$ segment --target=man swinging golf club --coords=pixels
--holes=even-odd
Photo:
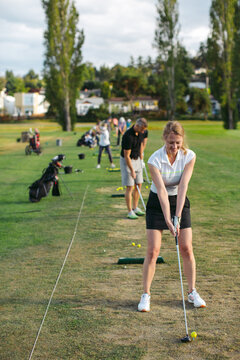
[[[190,203],[186,195],[188,186],[193,170],[196,158],[195,153],[191,150],[186,148],[184,141],[184,130],[181,124],[176,121],[169,121],[165,127],[163,133],[164,146],[152,154],[148,161],[149,168],[153,182],[152,183],[146,210],[146,220],[148,247],[143,269],[143,284],[144,292],[138,305],[138,311],[145,312],[150,311],[150,288],[155,272],[156,260],[160,251],[163,230],[169,230],[173,236],[178,236],[180,252],[183,260],[183,268],[188,284],[188,301],[196,307],[205,307],[206,303],[200,296],[195,288],[196,272],[196,268],[192,245],[192,235],[190,211]]]
[[[122,147],[121,151],[120,162],[122,181],[122,185],[126,187],[125,198],[127,206],[128,212],[127,218],[132,219],[138,219],[138,216],[141,216],[145,214],[138,206],[139,198],[139,192],[136,185],[138,185],[140,191],[143,182],[142,165],[141,161],[143,158],[144,143],[144,139],[148,137],[147,126],[147,120],[144,118],[139,118],[134,125],[125,132],[122,138]]]

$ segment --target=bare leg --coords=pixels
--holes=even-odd
[[[147,235],[148,245],[147,252],[144,263],[143,268],[143,283],[144,293],[148,293],[150,296],[150,289],[151,285],[155,272],[157,258],[159,254],[161,245],[162,231],[158,230],[147,230]]]
[[[129,213],[132,209],[132,196],[133,188],[132,186],[128,186],[126,187],[125,198],[128,210]]]
[[[196,267],[192,244],[192,229],[190,228],[185,228],[187,229],[182,229],[180,230],[179,243],[179,247],[180,251],[183,261],[183,267],[184,273],[187,279],[189,290],[190,293],[195,287],[196,277]]]
[[[136,183],[135,186],[133,193],[133,209],[136,209],[137,205],[138,207],[139,198],[140,196],[136,186]],[[141,188],[142,184],[138,184],[139,189],[141,192]]]

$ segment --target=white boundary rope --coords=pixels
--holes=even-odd
[[[72,239],[70,243],[66,254],[60,271],[58,276],[54,287],[48,303],[47,307],[40,326],[34,343],[32,350],[30,354],[29,360],[31,360],[34,351],[40,334],[49,308],[55,291],[56,289],[60,278],[64,267],[68,256],[70,251],[76,234],[79,221],[83,207],[86,195],[89,185],[87,185],[83,198],[81,206],[79,212],[77,220],[75,227],[74,233]]]

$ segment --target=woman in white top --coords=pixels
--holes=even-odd
[[[143,269],[143,283],[144,291],[137,309],[143,312],[150,311],[150,288],[155,273],[156,261],[160,251],[163,230],[169,229],[172,235],[178,234],[180,251],[183,261],[183,265],[184,273],[187,279],[189,289],[188,296],[188,301],[196,307],[206,307],[205,301],[200,297],[195,288],[196,272],[196,268],[192,245],[192,235],[190,211],[190,203],[186,195],[189,182],[191,178],[196,158],[195,153],[191,150],[187,149],[184,143],[184,130],[181,124],[176,121],[169,121],[165,127],[163,132],[164,146],[152,154],[148,161],[149,169],[153,180],[147,206],[146,216],[148,247]]]
[[[100,132],[99,149],[98,160],[97,169],[98,169],[102,166],[100,165],[101,161],[102,151],[105,149],[108,155],[110,163],[111,163],[111,167],[114,168],[115,166],[113,162],[112,156],[110,148],[110,139],[109,132],[107,128],[107,123],[105,123],[101,126],[100,127]]]

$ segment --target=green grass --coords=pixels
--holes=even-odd
[[[2,360],[28,359],[48,302],[73,234],[85,191],[87,191],[75,239],[50,307],[32,359],[130,360],[181,359],[210,360],[239,359],[239,335],[239,216],[240,130],[225,131],[220,122],[186,121],[184,125],[189,146],[197,155],[197,161],[188,192],[191,203],[195,256],[197,264],[197,287],[207,303],[207,309],[194,309],[186,303],[190,331],[196,330],[199,336],[194,343],[186,345],[180,343],[179,339],[184,336],[184,323],[175,242],[167,232],[164,237],[161,253],[166,263],[158,265],[152,288],[152,311],[148,314],[138,314],[136,309],[142,290],[142,265],[116,265],[119,257],[145,256],[146,247],[144,218],[132,222],[127,220],[124,199],[110,197],[121,184],[121,173],[109,173],[106,169],[109,165],[107,156],[102,157],[102,169],[96,170],[97,157],[93,155],[95,150],[75,147],[77,141],[88,125],[76,128],[76,133],[62,133],[58,125],[53,123],[9,125],[0,124],[0,188],[1,216],[0,231],[1,235],[0,248],[1,295],[0,300],[1,334],[0,351]],[[53,156],[59,153],[66,154],[65,165],[72,165],[74,169],[82,169],[84,173],[63,174],[62,178],[73,195],[73,200],[60,180],[62,196],[58,198],[50,195],[34,205],[28,201],[28,186],[39,177]],[[43,151],[42,156],[24,156],[25,144],[15,142],[22,132],[36,126],[40,128]],[[145,154],[145,161],[162,143],[161,133],[165,122],[154,122],[149,124],[149,138]],[[62,138],[63,147],[56,147],[56,138]],[[143,196],[146,202],[149,191],[144,185]],[[83,161],[77,158],[81,151],[87,155]],[[132,241],[143,244],[141,248],[131,246]],[[114,159],[115,163],[119,168],[119,159]],[[112,144],[116,143],[116,137],[112,137]]]

